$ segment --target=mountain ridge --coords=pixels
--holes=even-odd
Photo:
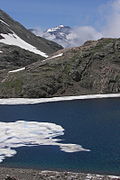
[[[18,22],[13,19],[7,14],[4,11],[0,10],[0,77],[2,77],[2,72],[4,76],[4,74],[5,72],[24,67],[32,63],[40,60],[41,61],[45,59],[49,55],[54,52],[55,52],[60,49],[62,49],[62,47],[51,41],[45,40],[47,39],[40,38],[36,36],[32,33],[28,31],[25,27]],[[44,51],[45,49],[45,53]]]
[[[64,47],[70,47],[70,43],[67,38],[68,35],[72,32],[72,28],[68,26],[65,26],[61,24],[61,25],[56,26],[52,28],[50,28],[46,30],[41,33],[39,30],[35,29],[29,29],[31,32],[38,36],[40,36],[46,39],[52,40],[53,41],[63,46]]]
[[[51,41],[49,41],[43,38],[37,37],[32,33],[29,31],[22,25],[18,22],[14,20],[7,14],[2,10],[0,10],[0,34],[9,34],[13,34],[13,32],[20,38],[26,42],[27,43],[28,43],[33,46],[39,50],[40,50],[48,54],[48,55],[51,54],[59,49],[63,48],[62,47]],[[1,39],[2,39],[4,38],[0,35]]]
[[[24,49],[18,46],[2,43],[2,41],[12,37],[15,41],[19,41],[19,38],[25,39],[17,33],[17,28],[19,27],[21,31],[22,26],[18,24],[13,26],[8,23],[9,19],[6,22],[4,18],[0,18],[0,23],[1,31],[0,36],[0,74],[0,98],[16,98],[20,97],[29,98],[41,98],[59,96],[67,96],[80,95],[95,94],[120,93],[120,39],[104,38],[94,41],[89,41],[85,42],[82,46],[72,48],[68,48],[62,49],[62,47],[57,46],[58,51],[54,51],[53,49],[54,53],[50,54],[48,58],[43,57],[39,55]],[[23,28],[22,32],[24,32],[22,35],[26,37],[30,34],[30,36],[40,39]],[[48,31],[56,32],[56,28]],[[58,29],[65,28],[62,24]],[[49,44],[49,41],[45,40],[44,42]],[[15,27],[16,30],[11,29]],[[25,32],[27,31],[27,35]],[[2,16],[6,17],[5,15]],[[43,48],[47,47],[48,45]],[[15,22],[11,20],[14,23]]]
[[[13,97],[36,98],[40,98],[60,96],[67,96],[80,95],[95,94],[120,93],[120,39],[104,38],[96,41],[88,41],[82,46],[75,48],[71,48],[60,50],[48,58],[42,61],[38,61],[34,63],[29,65],[21,72],[8,73],[6,78],[4,77],[0,84],[0,97],[3,98]]]

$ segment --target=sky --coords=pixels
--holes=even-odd
[[[8,13],[11,17],[18,21],[22,24],[27,28],[35,28],[39,30],[39,35],[42,36],[44,31],[48,28],[57,26],[61,24],[69,26],[73,28],[71,33],[67,36],[67,40],[71,43],[71,47],[76,46],[83,44],[86,40],[96,40],[105,37],[120,38],[120,0],[23,0],[17,1],[19,0],[0,0],[0,5],[1,9]],[[53,40],[51,37],[48,37],[48,39]],[[65,44],[61,44],[64,46],[65,48]]]
[[[15,0],[0,0],[0,8],[8,13],[8,14],[28,28],[36,27],[47,28],[55,26],[61,24],[72,26],[84,26],[89,25],[93,26],[97,29],[99,29],[102,23],[103,25],[104,21],[104,20],[101,16],[102,9],[104,9],[104,6],[109,2],[111,2],[111,0],[19,0],[21,1]]]

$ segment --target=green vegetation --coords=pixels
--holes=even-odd
[[[56,96],[75,95],[87,94],[102,93],[119,93],[120,91],[120,47],[120,39],[102,39],[95,42],[95,41],[87,43],[81,47],[67,50],[62,50],[63,56],[54,59],[48,60],[44,62],[38,61],[35,63],[28,65],[25,70],[20,72],[7,74],[5,78],[4,76],[4,81],[0,83],[0,97],[35,97],[33,98],[41,97],[51,97]]]

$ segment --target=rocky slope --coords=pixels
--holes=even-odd
[[[36,36],[29,31],[19,23],[15,21],[8,15],[4,12],[5,11],[0,10],[0,80],[4,77],[7,72],[12,70],[22,68],[32,63],[37,61],[41,61],[45,59],[52,53],[57,51],[58,50],[63,48],[59,45],[53,42]]]
[[[120,93],[120,39],[101,39],[97,41],[90,41],[86,42],[83,46],[77,48],[73,48],[61,50],[54,54],[50,57],[45,60],[34,63],[28,66],[21,72],[21,71],[9,73],[1,77],[0,88],[0,98],[11,97],[51,97],[55,96],[76,95],[88,94],[103,93]]]
[[[4,42],[5,44],[14,45],[22,45],[23,49],[27,47],[30,49],[31,48],[33,48],[33,50],[38,49],[36,50],[41,51],[48,55],[62,48],[61,46],[51,41],[49,41],[43,38],[39,37],[36,36],[19,23],[14,20],[7,14],[4,11],[0,10],[0,42]]]
[[[2,43],[0,43],[0,70],[5,69],[3,70],[7,69],[11,70],[12,69],[16,69],[22,67],[23,67],[39,60],[41,61],[46,58],[44,58],[39,55],[23,49],[19,47],[11,45],[7,45]]]
[[[0,180],[119,180],[120,178],[120,176],[105,175],[93,174],[82,173],[68,172],[64,171],[66,172],[49,171],[36,170],[30,169],[8,168],[2,168],[1,166],[0,171]]]

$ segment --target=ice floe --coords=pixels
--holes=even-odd
[[[2,162],[6,157],[10,157],[14,156],[17,152],[17,149],[15,148],[26,146],[35,146],[44,145],[57,146],[61,149],[60,150],[65,152],[70,153],[81,151],[90,151],[89,149],[85,149],[81,146],[76,144],[65,144],[61,143],[61,139],[57,138],[60,136],[64,135],[64,128],[59,125],[53,123],[49,123],[32,121],[24,121],[18,120],[20,121],[12,122],[0,122],[0,162]]]
[[[108,177],[112,179],[120,179],[120,177],[118,176],[109,175]]]
[[[31,98],[8,98],[0,99],[0,105],[10,105],[25,104],[33,104],[44,103],[51,102],[66,101],[77,100],[92,99],[110,98],[119,98],[120,96],[120,94],[96,94],[92,95],[88,95],[72,96],[65,96],[61,97],[45,98],[33,98],[35,99]]]

